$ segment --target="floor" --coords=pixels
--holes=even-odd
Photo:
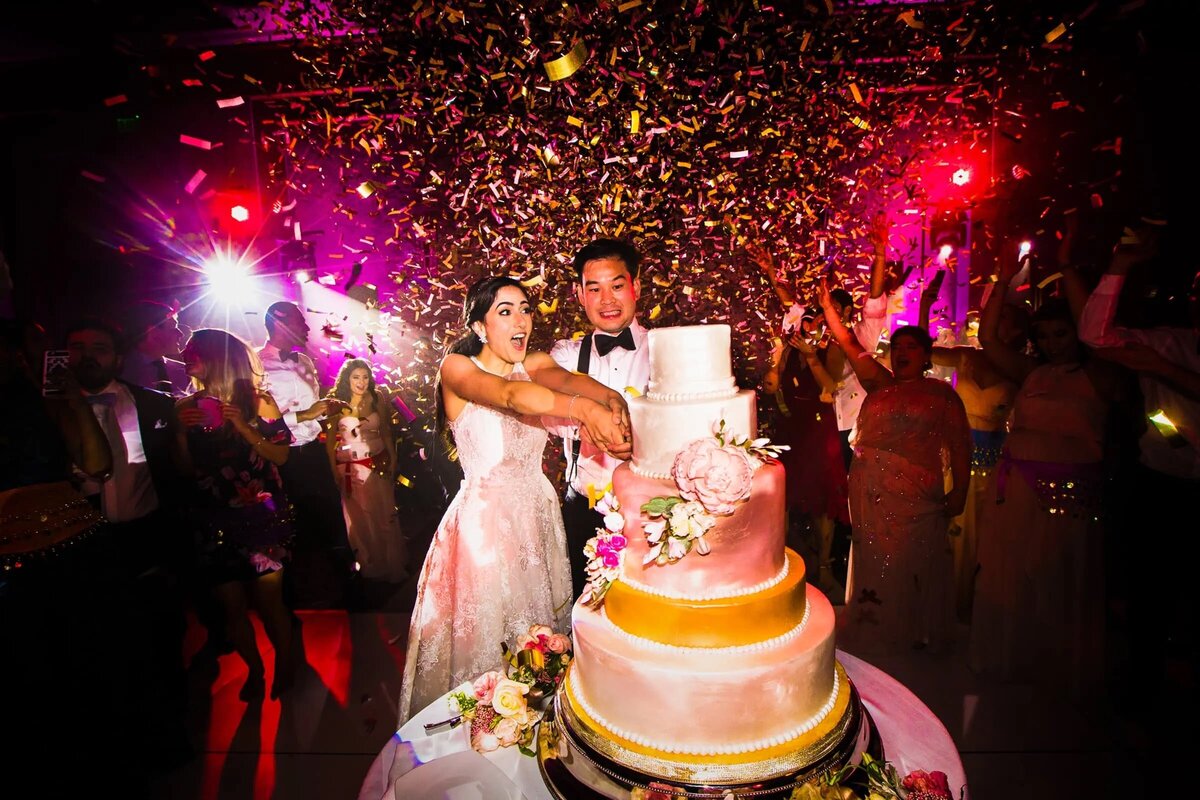
[[[194,659],[191,667],[193,740],[199,754],[190,762],[155,780],[154,798],[177,800],[307,800],[311,798],[354,798],[372,760],[394,730],[397,691],[414,584],[397,587],[375,587],[373,612],[300,611],[306,664],[293,690],[281,700],[247,706],[237,696],[246,670],[235,655],[222,656],[218,661]],[[938,655],[918,652],[872,662],[909,687],[937,714],[958,744],[973,800],[1140,797],[1151,787],[1138,748],[1145,735],[1106,709],[1079,709],[1062,700],[1024,686],[998,685],[979,679],[967,669],[961,651]],[[188,638],[191,653],[199,648],[203,635],[194,624]],[[270,651],[260,627],[263,652]]]

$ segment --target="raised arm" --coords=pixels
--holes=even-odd
[[[745,246],[747,252],[764,273],[777,296],[786,309],[796,302],[796,297],[789,289],[781,284],[778,279],[778,268],[772,255],[764,249],[748,241]]]
[[[945,270],[940,269],[924,288],[921,293],[919,315],[917,325],[932,334],[930,327],[930,315],[932,306],[937,299],[946,274]]]
[[[1020,384],[1036,365],[1035,361],[1002,340],[998,334],[1001,312],[1007,296],[1007,288],[1028,257],[1018,260],[1011,257],[1011,253],[1002,251],[1000,259],[998,282],[990,294],[981,314],[979,338],[984,353],[997,369]]]
[[[819,350],[806,340],[801,332],[795,331],[789,341],[789,345],[802,357],[818,384],[823,394],[832,394],[838,389],[838,381],[832,377],[821,360]]]
[[[824,312],[827,326],[832,335],[863,386],[868,392],[875,388],[890,384],[893,380],[891,373],[875,360],[872,354],[867,352],[859,342],[857,337],[842,322],[832,301],[826,279],[821,279],[818,288],[818,298]]]

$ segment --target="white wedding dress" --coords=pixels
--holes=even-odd
[[[469,402],[457,419],[450,423],[465,478],[439,526],[422,567],[409,634],[397,723],[401,724],[450,689],[502,664],[501,642],[515,648],[517,638],[533,624],[547,624],[559,632],[569,632],[572,587],[559,498],[543,471],[543,455],[548,436],[540,421]],[[517,364],[508,380],[530,380],[521,365]]]

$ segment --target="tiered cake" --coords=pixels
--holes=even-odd
[[[833,608],[823,594],[806,584],[803,561],[785,546],[784,470],[756,441],[755,393],[737,388],[731,370],[729,326],[704,325],[651,330],[649,336],[651,375],[648,395],[630,401],[635,454],[613,474],[613,491],[624,519],[625,548],[619,570],[599,602],[583,597],[573,613],[574,662],[558,699],[556,727],[602,780],[628,788],[666,781],[675,788],[788,786],[845,762],[863,743],[867,726],[844,671],[835,661]],[[685,554],[667,548],[656,524],[669,514],[655,515],[655,499],[699,500],[685,508],[705,512],[708,528]],[[547,771],[547,783],[565,797],[561,784]]]

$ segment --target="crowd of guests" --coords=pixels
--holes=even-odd
[[[103,725],[104,740],[83,750],[101,785],[119,785],[126,796],[137,796],[150,772],[174,766],[194,755],[187,727],[188,683],[183,642],[190,613],[201,622],[208,636],[196,660],[235,652],[247,669],[238,697],[248,704],[287,694],[297,673],[298,608],[355,608],[368,581],[399,587],[408,576],[407,544],[396,509],[392,405],[364,359],[348,359],[333,387],[323,391],[314,363],[303,351],[309,329],[295,304],[279,302],[265,310],[266,343],[257,348],[225,329],[207,328],[183,334],[174,307],[147,301],[110,315],[73,321],[56,338],[34,323],[6,322],[0,338],[0,395],[12,422],[0,440],[0,618],[6,643],[5,686],[23,688],[15,698],[17,717],[35,720],[15,750],[36,759],[52,736],[38,727],[81,717]],[[260,620],[272,652],[260,652],[251,612]]]
[[[1194,687],[1196,603],[1184,574],[1194,554],[1187,505],[1200,487],[1200,282],[1177,294],[1191,321],[1174,326],[1119,325],[1122,282],[1131,271],[1160,269],[1161,225],[1145,222],[1125,230],[1100,274],[1089,277],[1071,261],[1073,226],[1066,224],[1054,274],[1036,291],[1026,285],[1030,255],[1003,252],[980,311],[978,342],[936,346],[927,326],[940,281],[931,281],[922,295],[920,323],[893,331],[885,346],[869,323],[881,259],[877,259],[866,306],[857,324],[852,324],[834,290],[820,282],[807,308],[797,305],[769,254],[751,249],[785,305],[775,351],[764,381],[782,444],[791,444],[826,473],[833,463],[831,418],[842,392],[863,393],[854,421],[848,471],[788,496],[789,514],[803,519],[816,541],[806,543],[819,584],[840,603],[838,645],[866,654],[909,648],[943,650],[967,629],[965,647],[972,669],[994,678],[1042,684],[1080,701],[1095,701],[1116,687],[1134,708],[1148,686]],[[851,545],[843,596],[829,576],[828,519],[841,509],[846,494]],[[837,379],[842,363],[858,377],[856,384]],[[935,366],[949,379],[930,377]]]

